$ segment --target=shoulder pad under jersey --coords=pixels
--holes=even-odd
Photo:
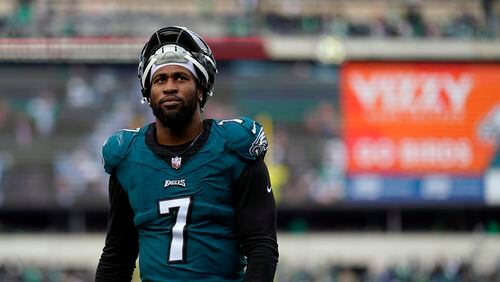
[[[135,129],[123,129],[116,132],[108,138],[105,142],[102,147],[101,153],[105,171],[109,174],[113,173],[112,172],[124,158],[127,154],[134,138],[140,130],[140,128]]]
[[[226,147],[245,159],[253,160],[259,157],[264,157],[266,150],[267,152],[268,144],[267,137],[261,124],[249,118],[243,117],[234,119],[218,120],[216,125],[226,140]]]

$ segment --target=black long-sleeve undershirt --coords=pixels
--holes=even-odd
[[[271,189],[269,174],[265,162],[260,159],[249,164],[233,187],[233,198],[235,205],[236,222],[245,255],[248,263],[245,274],[245,282],[260,282],[273,281],[279,254],[276,236],[276,205]],[[130,281],[133,273],[138,253],[138,239],[137,230],[133,222],[133,212],[129,203],[128,198],[115,174],[111,174],[109,182],[110,208],[108,217],[108,229],[104,248],[98,264],[95,278],[95,282],[112,281]]]
[[[265,163],[261,158],[248,166],[237,182],[234,191],[234,199],[237,225],[243,247],[244,254],[247,258],[247,268],[245,274],[245,282],[273,281],[279,254],[276,233],[276,206],[272,190],[268,171]]]
[[[96,271],[95,281],[131,281],[138,253],[138,235],[137,230],[133,222],[133,211],[129,203],[127,195],[121,186],[115,174],[112,174],[109,179],[109,193],[110,209],[108,213],[108,228],[104,247]]]

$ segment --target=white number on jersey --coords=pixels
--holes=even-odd
[[[159,207],[159,211],[160,215],[175,214],[176,209],[177,211],[175,222],[171,230],[171,235],[172,239],[170,243],[170,248],[169,255],[167,259],[168,263],[177,262],[181,262],[185,261],[186,252],[187,228],[186,224],[189,213],[189,209],[191,202],[191,198],[187,197],[185,198],[179,198],[175,199],[163,200],[158,202]]]

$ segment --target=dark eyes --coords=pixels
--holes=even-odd
[[[177,74],[173,74],[172,78],[176,81],[184,81],[189,80],[189,76],[179,73],[175,73]],[[156,84],[165,82],[168,78],[167,75],[160,74],[153,79],[153,83]]]
[[[179,75],[179,76],[175,78],[178,80],[187,80],[190,78],[188,76],[184,75]]]
[[[162,76],[158,76],[153,79],[153,83],[156,84],[164,81],[164,78],[160,77]]]

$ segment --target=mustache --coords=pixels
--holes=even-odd
[[[168,101],[176,101],[183,102],[183,99],[174,94],[170,94],[172,95],[168,95],[163,97],[159,100],[159,104],[161,104]]]

